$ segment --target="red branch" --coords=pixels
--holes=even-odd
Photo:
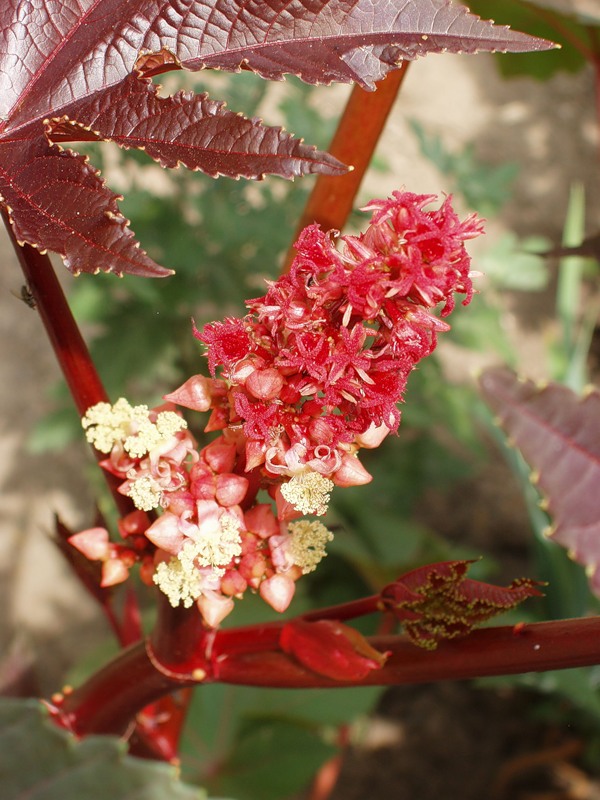
[[[343,176],[333,176],[319,175],[297,227],[294,240],[307,225],[317,222],[326,230],[342,230],[351,211],[355,198],[387,119],[407,71],[409,62],[405,61],[399,69],[395,70],[379,83],[375,92],[368,92],[357,86],[353,89],[328,151],[341,162],[352,166],[352,170]],[[293,246],[286,256],[286,269],[290,265],[295,255]]]
[[[442,642],[434,652],[417,648],[405,636],[371,637],[368,642],[380,651],[390,651],[390,657],[381,669],[371,671],[365,680],[338,682],[307,670],[292,657],[281,652],[276,644],[282,623],[242,628],[235,631],[208,632],[196,639],[195,659],[187,650],[181,670],[173,663],[161,664],[151,646],[140,643],[127,650],[97,673],[87,682],[63,698],[55,698],[55,714],[59,723],[80,735],[94,733],[125,734],[135,716],[144,706],[181,687],[214,682],[277,688],[335,688],[351,686],[413,684],[444,680],[455,680],[595,665],[600,663],[600,617],[481,629],[464,638]]]
[[[83,415],[89,407],[99,402],[108,402],[108,397],[55,273],[49,257],[26,244],[20,246],[12,229],[7,212],[3,209],[2,216],[36,308],[39,313],[79,414]],[[120,514],[124,516],[135,509],[129,498],[118,493],[117,488],[122,481],[103,470],[104,476]],[[97,459],[106,458],[103,454],[93,451]]]

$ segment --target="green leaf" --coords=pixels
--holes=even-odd
[[[126,756],[126,743],[115,737],[91,736],[79,741],[72,735],[58,728],[50,721],[48,712],[40,701],[4,699],[0,701],[0,797],[7,800],[116,800],[207,800],[204,790],[180,783],[174,767]]]
[[[305,788],[324,761],[335,753],[335,747],[314,736],[311,730],[282,720],[266,719],[255,719],[248,721],[236,744],[236,748],[226,773],[219,782],[220,790],[234,793],[242,800],[279,800]]]
[[[475,13],[487,17],[493,17],[495,21],[502,23],[510,20],[510,24],[529,33],[551,40],[560,45],[560,49],[550,50],[543,53],[514,55],[508,54],[496,57],[496,63],[502,75],[506,77],[513,77],[525,75],[544,81],[559,71],[577,72],[583,68],[586,62],[579,49],[572,44],[573,40],[577,40],[585,47],[590,47],[590,37],[586,28],[571,17],[553,11],[551,15],[520,0],[466,0],[466,4]]]
[[[540,291],[546,287],[549,278],[547,265],[544,258],[539,254],[549,247],[549,241],[542,237],[528,237],[519,241],[517,236],[511,232],[506,232],[497,242],[494,247],[479,259],[478,265],[485,274],[492,280],[496,287],[507,290],[518,291]]]
[[[202,782],[231,794],[241,800],[278,800],[302,789],[322,763],[336,751],[331,742],[336,727],[349,722],[371,710],[381,691],[379,687],[321,690],[283,690],[214,684],[201,687],[195,692],[182,744],[184,774],[199,776]]]

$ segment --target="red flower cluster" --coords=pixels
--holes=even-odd
[[[249,587],[282,612],[293,597],[296,579],[316,568],[332,535],[319,521],[295,519],[303,514],[325,514],[332,486],[360,485],[372,479],[355,455],[361,447],[374,447],[400,423],[399,403],[409,374],[418,360],[434,350],[437,332],[448,328],[431,310],[443,302],[442,316],[452,311],[454,292],[463,293],[467,304],[472,291],[465,241],[481,233],[481,222],[472,216],[461,222],[446,199],[438,210],[424,210],[434,197],[396,192],[391,199],[371,202],[372,220],[364,235],[341,237],[342,249],[336,249],[334,236],[310,225],[301,235],[291,272],[270,285],[265,297],[248,302],[249,315],[207,325],[194,334],[206,344],[211,378],[195,375],[165,400],[210,415],[206,431],[222,430],[220,437],[199,451],[181,416],[170,407],[152,410],[120,400],[113,406],[103,402],[89,409],[83,419],[89,441],[108,456],[102,465],[123,480],[121,490],[142,510],[161,509],[160,517],[146,530],[128,532],[146,536],[147,548],[127,549],[127,564],[102,528],[72,536],[72,543],[93,559],[102,561],[106,586],[123,579],[135,559],[175,606],[196,604],[209,625],[217,625]],[[259,490],[267,490],[275,505],[257,498]]]

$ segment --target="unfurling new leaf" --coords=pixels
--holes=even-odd
[[[382,590],[381,595],[383,606],[395,615],[414,644],[427,649],[435,649],[442,639],[450,639],[468,634],[474,626],[515,607],[527,598],[540,595],[537,582],[531,579],[523,578],[513,581],[508,587],[501,587],[466,578],[470,561],[450,561],[432,564],[420,567],[402,576]]]

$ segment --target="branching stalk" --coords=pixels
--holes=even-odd
[[[49,257],[27,244],[19,245],[5,209],[2,214],[12,244],[23,272],[28,288],[44,326],[79,414],[83,415],[89,407],[99,402],[108,402],[108,397],[80,331],[70,309]],[[117,488],[121,482],[114,476],[103,470],[105,478],[119,512],[123,516],[135,509],[130,499],[117,492]],[[95,457],[99,460],[105,456],[94,450]]]
[[[516,674],[594,665],[600,663],[600,617],[478,629],[465,638],[442,642],[434,652],[418,648],[403,636],[370,637],[368,642],[378,650],[391,653],[382,669],[372,670],[364,680],[338,682],[314,673],[280,650],[276,642],[284,622],[247,627],[235,630],[199,634],[195,641],[195,655],[185,652],[181,663],[161,664],[152,646],[139,643],[128,649],[93,676],[87,683],[56,701],[56,712],[59,723],[80,735],[94,733],[125,734],[135,716],[144,706],[181,687],[211,682],[278,688],[335,688],[351,686],[413,684],[445,680],[460,680],[487,676]]]

